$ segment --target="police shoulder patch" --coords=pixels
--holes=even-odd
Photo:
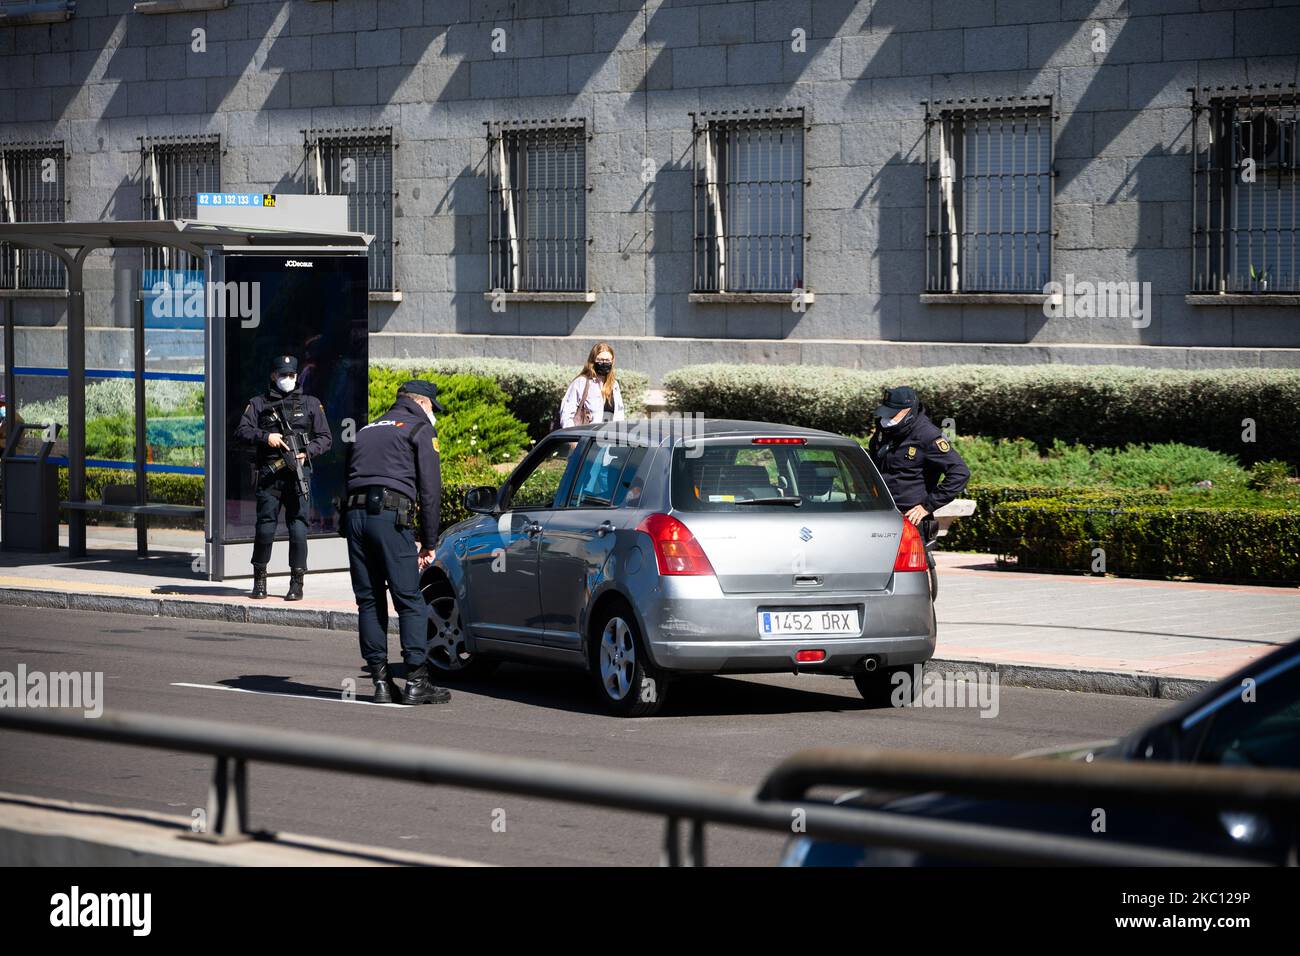
[[[914,445],[908,447],[907,452],[907,457],[910,459],[915,458],[917,453],[917,447]]]
[[[947,454],[951,449],[951,445],[945,438],[941,437],[936,440],[936,444],[940,452]]]
[[[432,444],[434,451],[440,453],[440,448],[438,438],[435,434],[432,439]]]

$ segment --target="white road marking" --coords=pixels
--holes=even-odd
[[[406,709],[406,705],[394,703],[379,703],[358,699],[346,700],[341,697],[336,698],[328,697],[319,697],[302,694],[294,694],[233,687],[222,685],[214,685],[180,682],[173,682],[170,686],[228,691],[312,701],[337,702],[352,704],[361,704],[369,706],[394,707],[401,709]]]

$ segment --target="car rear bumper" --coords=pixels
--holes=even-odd
[[[848,673],[862,670],[864,659],[874,657],[881,668],[924,662],[934,656],[936,637],[927,576],[923,573],[894,574],[888,589],[875,592],[835,592],[816,594],[764,593],[724,594],[713,577],[663,577],[657,599],[647,602],[651,610],[642,614],[648,650],[656,665],[667,670],[706,673],[779,672]],[[758,631],[759,610],[811,607],[843,607],[858,607],[862,632],[856,635],[815,635],[760,637]],[[796,663],[795,656],[799,650],[823,650],[827,656],[819,663]]]

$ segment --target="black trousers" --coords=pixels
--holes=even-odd
[[[385,663],[388,659],[387,636],[387,591],[391,592],[398,615],[403,660],[410,669],[426,663],[428,653],[427,606],[419,587],[418,548],[412,528],[396,528],[396,512],[388,508],[372,516],[362,507],[350,507],[344,519],[351,577],[358,613],[360,654],[367,663]]]
[[[280,472],[259,480],[256,494],[257,512],[252,563],[257,566],[269,563],[280,511],[283,507],[286,525],[289,535],[289,564],[291,569],[305,569],[307,565],[307,531],[306,503],[298,493],[291,473]]]

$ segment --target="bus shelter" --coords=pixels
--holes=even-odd
[[[16,409],[17,379],[26,376],[66,376],[68,404],[67,451],[58,463],[68,467],[68,497],[59,506],[68,512],[70,556],[86,556],[86,514],[99,511],[135,514],[138,552],[147,551],[147,517],[165,515],[204,515],[207,577],[219,580],[224,576],[225,521],[223,490],[227,485],[229,409],[241,408],[248,395],[228,394],[228,386],[239,387],[239,363],[254,363],[249,336],[229,333],[228,326],[243,331],[251,324],[236,299],[227,311],[223,297],[210,294],[214,281],[234,272],[255,282],[270,281],[276,297],[255,343],[280,351],[290,347],[273,337],[283,316],[292,315],[300,322],[320,321],[319,295],[339,298],[339,287],[326,277],[345,265],[350,281],[345,331],[335,338],[354,360],[347,370],[351,380],[344,413],[364,415],[366,349],[364,277],[369,235],[337,229],[300,228],[288,222],[251,221],[240,209],[224,210],[232,222],[203,219],[85,222],[0,223],[0,242],[50,253],[65,266],[67,279],[66,368],[17,363],[12,299],[4,299],[5,392],[10,409]],[[131,370],[86,367],[86,316],[83,268],[89,255],[97,249],[178,249],[204,265],[204,302],[208,309],[217,304],[216,314],[203,314],[204,364],[202,373],[146,370],[144,298],[138,294],[134,304]],[[145,460],[145,382],[151,380],[202,381],[205,392],[205,460],[202,468],[156,465]],[[135,382],[135,429],[133,461],[102,461],[86,457],[86,379],[129,378]],[[147,474],[168,471],[205,475],[205,506],[199,507],[147,501]],[[86,500],[86,467],[132,468],[136,480],[130,500]],[[314,215],[292,215],[292,202],[284,220],[326,220],[346,226],[346,197],[282,197],[310,208]],[[300,270],[305,265],[318,271],[290,273],[303,280],[288,286],[277,279],[290,268]],[[301,302],[303,293],[319,285],[316,302]],[[206,207],[199,215],[220,216],[223,211]],[[363,285],[356,296],[357,275]],[[360,370],[354,362],[360,349]]]

